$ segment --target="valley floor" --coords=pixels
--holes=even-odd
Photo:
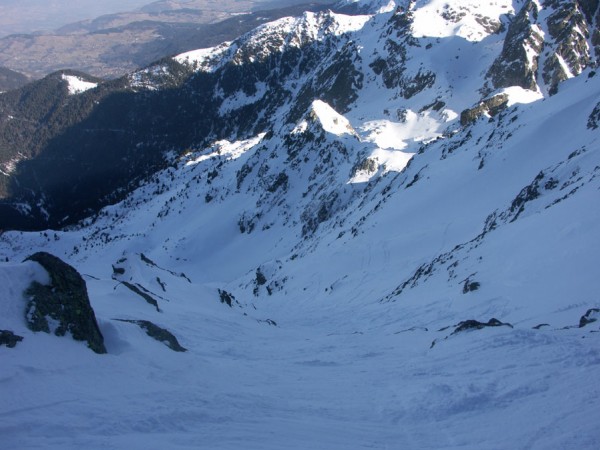
[[[590,333],[590,329],[547,327],[537,330],[517,324],[450,335],[452,330],[404,329],[403,321],[387,317],[381,304],[354,311],[325,304],[318,310],[297,306],[287,315],[283,306],[270,305],[279,320],[276,326],[257,321],[217,302],[205,301],[200,289],[197,298],[184,298],[163,304],[171,327],[189,352],[178,354],[148,337],[134,325],[114,321],[116,310],[122,317],[141,304],[117,306],[116,302],[137,302],[117,296],[114,281],[87,279],[109,354],[95,355],[80,342],[17,329],[26,338],[15,350],[0,346],[2,402],[0,432],[3,448],[108,448],[309,449],[537,449],[596,448],[600,435],[597,426],[600,366],[599,333]],[[26,278],[22,265],[13,270],[12,281],[3,280],[3,296]],[[575,305],[566,314],[576,326],[580,309]]]

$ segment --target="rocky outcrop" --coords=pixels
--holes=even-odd
[[[597,129],[600,123],[600,102],[598,102],[589,117],[588,116],[587,128],[593,130]]]
[[[488,322],[481,322],[477,320],[471,319],[459,322],[458,324],[454,325],[455,329],[452,333],[444,338],[445,341],[450,337],[459,333],[472,330],[478,330],[489,327],[495,327],[506,326],[510,328],[514,328],[512,324],[503,322],[495,318],[491,318]],[[436,339],[431,342],[430,348],[433,348],[437,343],[439,339]],[[437,331],[443,331],[447,330],[451,326],[447,326]]]
[[[372,71],[382,79],[384,85],[389,89],[395,89],[401,97],[409,99],[424,90],[433,86],[436,79],[435,73],[421,68],[415,73],[408,73],[406,64],[408,60],[408,48],[420,46],[419,41],[413,37],[411,29],[413,18],[413,13],[411,8],[398,7],[388,21],[388,27],[384,34],[386,39],[384,48],[388,55],[378,57],[369,65]]]
[[[600,309],[598,308],[591,308],[580,318],[579,327],[580,328],[581,328],[591,323],[598,321],[600,318]]]
[[[507,107],[509,98],[507,94],[499,94],[481,102],[475,107],[462,111],[461,116],[461,125],[465,126],[476,121],[480,117],[486,114],[493,117],[494,116]]]
[[[472,281],[470,277],[464,280],[464,282],[462,292],[464,294],[466,294],[470,292],[477,291],[481,287],[480,283],[476,281]]]
[[[145,331],[147,335],[169,347],[172,350],[178,352],[185,352],[188,350],[181,346],[175,336],[167,330],[147,320],[136,320],[114,319],[120,321],[135,324]]]
[[[15,335],[12,331],[4,330],[0,330],[0,346],[4,345],[8,347],[9,348],[14,348],[17,344],[19,342],[23,340],[22,336]]]
[[[594,57],[589,46],[588,41],[594,31],[592,15],[598,8],[598,0],[583,0],[576,2],[561,2],[555,1],[551,4],[557,9],[548,17],[547,27],[553,42],[553,50],[543,65],[543,79],[551,95],[557,92],[559,83],[570,77],[578,75],[587,67],[594,64]]]
[[[457,323],[455,330],[451,334],[456,334],[464,331],[471,330],[477,330],[489,327],[507,326],[513,328],[512,324],[502,322],[497,319],[493,318],[486,323],[471,319]]]
[[[121,283],[130,290],[141,297],[149,304],[156,308],[157,312],[161,312],[157,300],[149,294],[147,290],[142,286],[138,284],[133,284],[126,281],[122,281]]]
[[[233,303],[237,303],[237,302],[234,295],[224,290],[218,289],[218,291],[220,298],[221,303],[226,304],[231,307],[233,307]]]
[[[544,85],[550,96],[556,93],[561,82],[573,76],[579,75],[585,68],[597,66],[600,47],[600,36],[597,25],[600,15],[598,0],[580,0],[576,1],[548,0],[544,4],[545,10],[552,11],[542,24],[536,1],[527,1],[509,25],[502,52],[488,72],[487,76],[494,88],[517,86],[533,90],[537,89],[537,85]],[[545,36],[542,29],[548,30]],[[538,74],[538,64],[541,69]]]
[[[68,333],[76,340],[87,342],[88,347],[98,354],[106,353],[103,337],[98,326],[94,312],[90,304],[85,281],[74,268],[55,256],[44,252],[39,252],[27,258],[26,260],[37,262],[47,271],[51,279],[51,284],[47,286],[34,281],[24,293],[28,301],[26,309],[26,319],[28,327],[33,331],[40,332],[52,333],[58,336],[63,336]]]
[[[538,8],[535,2],[528,0],[509,26],[501,54],[495,61],[488,72],[487,76],[491,81],[494,88],[503,88],[513,86],[519,86],[525,89],[533,90],[537,89],[536,75],[538,64],[538,58],[544,44],[544,39],[540,29],[535,24],[538,14]]]

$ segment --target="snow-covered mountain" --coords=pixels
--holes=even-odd
[[[120,201],[61,231],[9,232],[0,235],[1,327],[25,338],[12,349],[1,346],[3,417],[0,434],[9,447],[176,448],[424,448],[530,449],[597,448],[600,361],[598,347],[600,306],[597,270],[600,173],[600,77],[596,75],[599,7],[595,1],[429,1],[345,1],[336,12],[311,13],[266,24],[234,41],[162,61],[126,79],[131,104],[102,122],[107,128],[127,116],[134,132],[152,121],[154,128],[133,136],[127,162],[134,165],[154,145],[165,154],[167,165],[124,187]],[[78,269],[85,279],[108,355],[96,355],[81,342],[29,330],[22,293],[34,279],[41,286],[52,282],[38,263],[22,260],[37,251],[51,252]],[[146,336],[150,322],[170,331],[188,352],[177,352]],[[145,103],[146,117],[129,117]],[[73,95],[92,96],[101,86]],[[53,198],[44,198],[50,215]],[[187,127],[168,128],[181,120]]]

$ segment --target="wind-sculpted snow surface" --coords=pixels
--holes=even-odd
[[[217,139],[207,145],[171,153],[170,165],[142,182],[126,198],[66,230],[35,233],[5,232],[0,238],[0,328],[24,338],[13,348],[0,346],[2,365],[0,437],[8,448],[43,448],[370,449],[595,449],[600,439],[598,428],[600,360],[599,282],[598,278],[600,159],[597,123],[600,77],[589,69],[562,82],[555,94],[516,85],[485,93],[487,71],[502,51],[501,34],[459,36],[475,26],[462,2],[403,2],[413,16],[439,10],[460,25],[450,36],[412,35],[405,11],[386,11],[387,2],[345,2],[372,16],[341,45],[360,50],[350,65],[364,76],[353,100],[342,105],[307,90],[302,104],[298,83],[310,83],[301,76],[283,82],[295,95],[276,108],[269,127]],[[22,260],[34,251],[46,251],[62,258],[83,274],[108,354],[96,356],[78,341],[28,331],[21,317],[27,303],[20,293],[34,280],[43,281],[37,268]],[[234,89],[223,100],[229,112],[263,90]],[[183,353],[147,335],[147,323],[174,336]],[[501,95],[501,106],[490,103],[462,127],[459,113]],[[504,21],[501,10],[516,11],[523,2],[492,2],[493,18]],[[214,51],[204,51],[188,57],[200,74]],[[385,74],[423,81],[386,88]],[[226,48],[242,49],[247,37]],[[434,73],[433,83],[416,74]],[[219,58],[222,67],[234,63]]]

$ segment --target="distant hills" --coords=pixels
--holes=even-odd
[[[28,77],[25,75],[7,68],[5,67],[0,67],[0,92],[19,88],[26,84],[26,83],[30,81]]]
[[[116,78],[164,57],[202,47],[209,47],[235,38],[259,25],[287,15],[296,15],[306,10],[315,10],[330,1],[309,2],[290,0],[275,3],[250,1],[236,2],[225,0],[221,1],[195,1],[189,2],[159,1],[133,12],[105,15],[92,20],[81,21],[64,26],[51,33],[21,34],[11,35],[0,39],[0,65],[36,78],[41,78],[50,73],[64,69],[74,69],[105,78]]]

